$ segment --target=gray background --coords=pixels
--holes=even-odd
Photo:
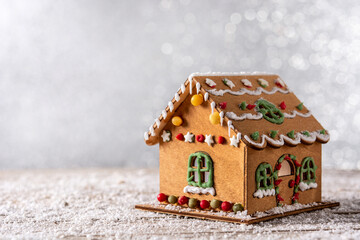
[[[122,166],[157,166],[158,147],[147,147],[143,141],[143,134],[178,88],[191,72],[224,71],[264,71],[278,73],[311,110],[332,136],[331,142],[324,147],[324,166],[329,167],[359,169],[360,112],[359,108],[360,98],[359,88],[360,38],[359,1],[284,0],[262,1],[164,1],[58,0],[0,1],[0,168]]]

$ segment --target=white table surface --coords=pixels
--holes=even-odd
[[[91,239],[105,238],[110,239],[125,238],[197,238],[284,239],[288,238],[297,239],[328,238],[337,239],[360,239],[360,171],[323,170],[323,199],[340,201],[341,207],[292,216],[252,225],[244,225],[187,218],[149,212],[134,209],[135,204],[155,201],[158,190],[158,169],[71,169],[69,170],[36,170],[0,171],[0,238],[28,238],[33,239],[66,238],[86,238]]]

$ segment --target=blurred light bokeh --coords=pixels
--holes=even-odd
[[[360,169],[360,90],[360,5],[358,0],[347,1],[301,0],[196,1],[184,0],[174,1],[50,0],[0,0],[0,168],[59,167],[158,166],[158,147],[147,147],[143,140],[143,133],[160,113],[179,86],[191,72],[225,71],[263,71],[278,73],[331,134],[331,142],[324,146],[324,166],[351,169]]]

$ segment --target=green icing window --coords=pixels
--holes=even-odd
[[[256,179],[257,189],[263,190],[272,189],[273,189],[274,185],[274,181],[273,172],[271,165],[267,163],[261,163],[258,167],[256,171]]]
[[[191,154],[188,159],[188,163],[187,180],[189,185],[204,188],[208,188],[213,187],[213,177],[214,175],[213,162],[211,158],[207,153],[201,152],[197,152],[192,154]]]
[[[315,182],[316,178],[315,172],[317,168],[317,166],[316,166],[313,158],[311,157],[307,157],[303,159],[302,163],[300,179],[301,181],[309,184],[310,183]]]

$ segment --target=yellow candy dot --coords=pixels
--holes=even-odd
[[[202,94],[195,94],[197,95],[193,95],[191,99],[191,103],[193,106],[197,106],[202,104],[203,102],[203,98]]]
[[[172,118],[172,124],[175,126],[180,126],[183,122],[182,118],[178,116],[176,116]]]
[[[215,113],[210,114],[209,119],[212,124],[215,125],[220,123],[220,116],[218,112],[213,112]]]

